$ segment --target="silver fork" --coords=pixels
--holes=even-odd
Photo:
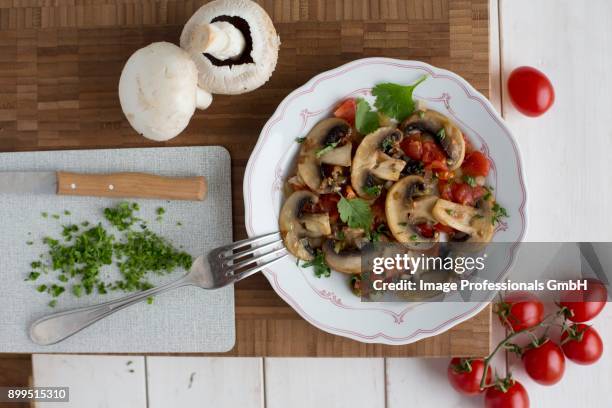
[[[206,289],[218,289],[246,278],[287,256],[287,252],[280,237],[280,233],[276,232],[257,237],[240,241],[214,249],[206,256],[200,256],[193,263],[188,273],[182,277],[167,284],[104,303],[53,314],[42,318],[34,322],[30,328],[30,337],[34,343],[41,345],[52,345],[64,340],[85,328],[117,311],[142,301],[151,296],[184,286],[196,286]]]

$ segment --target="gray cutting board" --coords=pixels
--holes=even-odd
[[[76,298],[66,293],[58,298],[58,304],[53,310],[47,306],[51,296],[36,292],[35,286],[52,280],[43,274],[36,283],[23,281],[30,270],[29,264],[46,249],[40,239],[45,236],[60,236],[62,223],[102,220],[101,210],[121,200],[35,195],[0,194],[0,352],[21,353],[44,352],[111,353],[222,352],[232,348],[235,341],[234,287],[211,291],[193,287],[184,287],[156,297],[153,304],[141,303],[118,312],[57,345],[38,346],[31,342],[27,334],[31,322],[49,313],[99,303],[123,295],[116,292],[101,296],[93,295]],[[187,147],[138,149],[0,153],[0,171],[61,170],[100,173],[117,171],[144,172],[172,176],[206,176],[209,188],[208,196],[204,202],[137,200],[141,207],[140,214],[149,221],[149,226],[195,257],[232,240],[231,170],[229,153],[223,147]],[[176,271],[171,275],[150,279],[155,284],[160,284],[180,276],[184,271]],[[162,206],[167,210],[162,222],[156,221],[155,209]],[[118,272],[110,266],[103,271],[110,276]],[[61,214],[60,220],[52,219],[51,214]],[[71,216],[64,216],[63,210],[70,210]],[[42,211],[50,213],[46,219],[41,216]],[[34,245],[26,245],[29,240],[35,241]]]

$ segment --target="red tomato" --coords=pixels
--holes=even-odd
[[[423,151],[422,158],[423,163],[427,165],[435,161],[443,162],[446,161],[446,155],[436,143],[430,140],[422,141],[422,147]]]
[[[422,237],[427,238],[433,238],[435,233],[433,226],[427,223],[423,223],[415,225],[417,231]]]
[[[438,188],[440,195],[441,198],[448,201],[452,201],[453,200],[451,184],[444,180],[439,180],[438,184]]]
[[[463,173],[469,176],[477,177],[480,176],[486,177],[488,175],[490,168],[490,163],[486,156],[482,153],[478,151],[471,152],[473,153],[466,154],[464,161],[461,166]]]
[[[454,358],[450,361],[447,371],[447,376],[450,383],[457,392],[468,395],[477,395],[484,390],[480,388],[480,384],[484,371],[484,363],[483,359],[476,359]],[[491,379],[491,368],[488,366],[486,382],[488,384]]]
[[[323,212],[328,213],[330,218],[330,222],[333,223],[337,222],[339,215],[339,213],[337,208],[337,204],[341,197],[337,194],[323,194],[319,196],[319,200],[317,204],[318,208]]]
[[[437,231],[442,232],[449,234],[454,233],[455,231],[452,227],[439,223],[438,223],[434,225],[434,229]]]
[[[507,296],[502,303],[498,304],[498,314],[503,325],[510,325],[511,330],[520,331],[532,327],[540,323],[543,318],[544,308],[542,302],[539,301],[536,296],[526,292],[515,292]]]
[[[472,188],[472,197],[474,202],[477,202],[478,200],[486,195],[488,191],[485,187],[480,186],[476,186]]]
[[[565,293],[561,297],[560,305],[566,307],[570,310],[572,315],[568,319],[574,322],[584,322],[589,321],[599,314],[606,304],[607,300],[607,289],[599,280],[587,279],[587,290],[577,290]]]
[[[595,363],[601,356],[603,352],[603,344],[601,338],[598,333],[594,328],[584,324],[579,323],[572,326],[572,330],[576,334],[571,336],[567,331],[562,334],[561,339],[562,347],[563,351],[568,358],[577,364],[588,365]]]
[[[344,119],[352,125],[354,125],[355,120],[356,108],[356,102],[354,98],[349,98],[344,101],[338,106],[334,112],[334,116],[338,118]]]
[[[488,388],[485,394],[485,408],[529,408],[529,398],[527,392],[521,383],[512,379],[512,383],[505,392],[496,387],[492,387]]]
[[[458,183],[456,182],[451,184],[452,197],[454,202],[464,205],[473,205],[473,201],[472,190],[468,184],[464,183]]]
[[[522,360],[526,371],[531,378],[539,384],[550,385],[557,383],[563,376],[565,368],[565,357],[560,347],[548,338],[537,347],[533,346],[527,349],[522,356]]]
[[[510,99],[517,110],[527,116],[535,117],[543,114],[553,105],[555,98],[554,88],[549,79],[540,71],[532,67],[523,66],[515,69],[510,75],[508,79],[508,88]]]
[[[413,135],[408,138],[404,139],[400,144],[400,146],[404,152],[407,156],[414,160],[421,160],[423,155],[423,144],[420,135]]]

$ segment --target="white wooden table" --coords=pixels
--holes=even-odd
[[[528,187],[529,226],[526,240],[534,241],[612,241],[609,215],[612,210],[612,189],[608,181],[612,172],[612,129],[609,125],[612,108],[612,24],[612,0],[491,0],[491,43],[492,99],[511,127],[521,149]],[[269,408],[334,407],[360,408],[447,407],[481,407],[481,398],[463,398],[448,387],[446,379],[447,359],[300,359],[60,356],[34,355],[34,385],[67,385],[71,387],[71,403],[56,405],[63,407],[155,408],[170,407],[265,407]],[[612,350],[605,350],[603,358],[593,367],[583,367],[568,363],[564,379],[555,387],[544,387],[531,382],[519,367],[514,373],[528,388],[533,407],[611,407],[612,403],[609,388],[612,383]],[[532,65],[547,73],[555,86],[557,102],[547,114],[537,119],[526,118],[513,110],[503,86],[510,71],[520,65]],[[594,322],[606,346],[612,344],[612,305],[608,306]],[[497,326],[496,337],[502,337],[501,327]]]

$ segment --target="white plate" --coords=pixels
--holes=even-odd
[[[425,73],[430,77],[415,89],[415,99],[424,101],[427,107],[443,113],[455,121],[476,148],[486,154],[492,161],[488,184],[494,186],[497,201],[506,208],[510,216],[499,228],[494,238],[495,242],[520,242],[526,230],[526,190],[524,185],[519,150],[509,130],[488,100],[457,74],[420,62],[380,58],[368,58],[355,61],[318,75],[286,97],[264,127],[248,163],[244,180],[245,216],[248,235],[254,236],[278,230],[278,215],[283,200],[282,185],[292,171],[299,148],[294,138],[303,136],[320,120],[330,116],[334,107],[345,98],[358,96],[370,98],[371,87],[383,81],[410,85]],[[294,257],[287,257],[263,271],[276,292],[304,318],[320,329],[366,343],[406,344],[441,333],[476,314],[485,307],[487,303],[363,303],[351,293],[346,275],[334,272],[330,278],[316,278],[311,268],[299,268]],[[513,262],[516,244],[498,267],[500,277],[505,274]]]

